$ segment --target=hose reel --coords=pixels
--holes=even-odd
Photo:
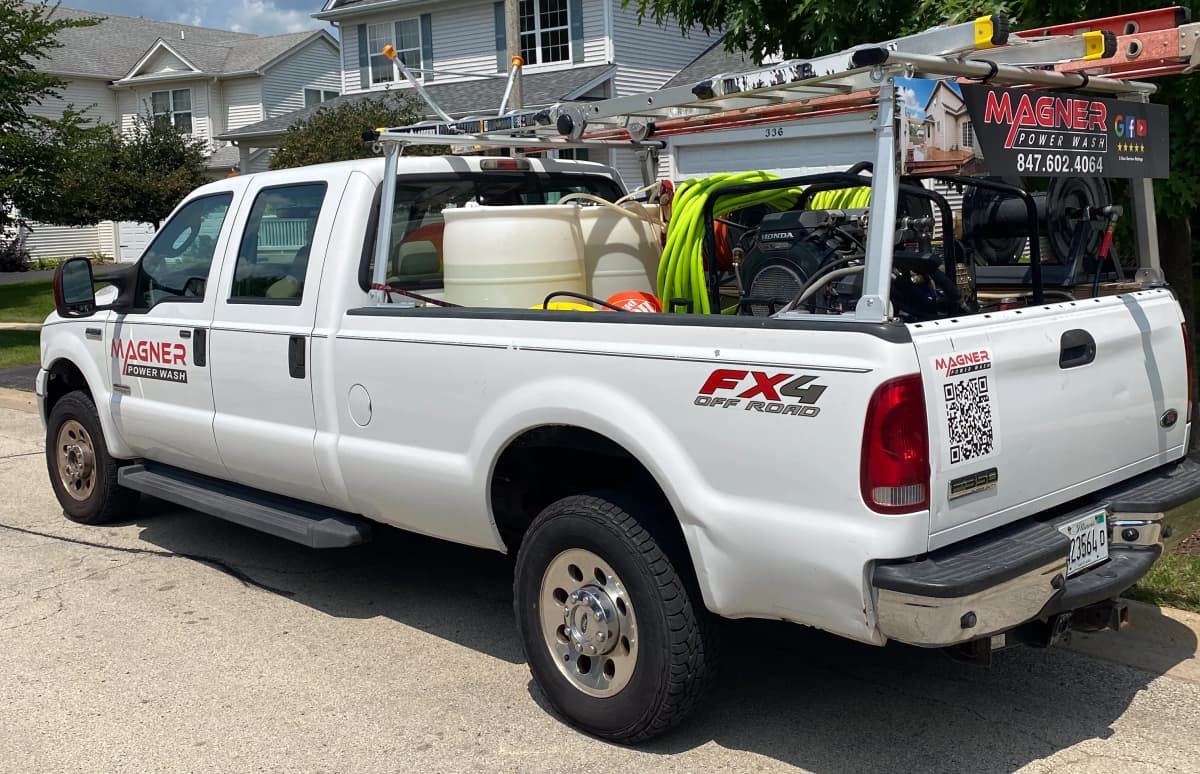
[[[1113,202],[1107,182],[1103,178],[1089,177],[1050,178],[1047,191],[1032,193],[1038,212],[1037,233],[1048,241],[1053,258],[1060,264],[1067,264],[1079,258],[1094,258],[1098,253],[1103,237],[1103,229],[1092,224],[1090,215]],[[982,264],[1003,265],[1017,263],[1025,248],[1030,229],[1024,203],[1018,199],[1000,192],[979,188],[968,188],[963,197],[963,242]],[[1020,179],[989,178],[1020,186]]]

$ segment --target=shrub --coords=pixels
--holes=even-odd
[[[18,238],[10,239],[0,237],[0,272],[9,272],[26,271],[29,267],[30,255],[22,240]]]

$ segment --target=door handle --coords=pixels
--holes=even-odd
[[[1086,330],[1074,329],[1063,333],[1060,342],[1060,354],[1059,365],[1061,369],[1073,368],[1089,364],[1095,360],[1096,352],[1096,345],[1093,337]]]
[[[185,338],[189,337],[185,333],[192,337],[193,363],[198,367],[205,367],[207,362],[207,329],[203,328],[195,328],[190,331],[180,331],[180,335]]]
[[[288,353],[289,365],[289,373],[292,378],[303,379],[306,372],[305,365],[306,336],[300,335],[293,335],[289,337]]]

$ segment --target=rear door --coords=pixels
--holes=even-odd
[[[220,286],[211,339],[213,391],[216,413],[213,429],[221,458],[232,481],[314,502],[327,502],[327,493],[318,472],[314,450],[315,422],[309,352],[316,312],[320,278],[340,189],[322,179],[269,186],[255,180],[246,191],[243,208],[249,210],[234,247],[235,257]]]
[[[1159,289],[1117,296],[911,325],[925,385],[931,449],[931,547],[941,546],[1083,495],[1183,455],[1187,433],[1187,378],[1180,310],[1170,291]]]

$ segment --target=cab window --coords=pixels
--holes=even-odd
[[[233,303],[299,304],[302,300],[305,280],[316,225],[327,188],[326,183],[305,183],[263,189],[255,198],[239,246],[230,298]]]
[[[412,290],[439,288],[443,285],[442,239],[444,228],[443,210],[483,205],[496,206],[554,204],[569,193],[590,193],[612,201],[624,195],[619,185],[610,178],[599,175],[523,172],[484,172],[479,172],[401,177],[397,184],[388,255],[387,284]],[[364,290],[369,287],[373,272],[377,225],[365,243],[360,282]]]
[[[159,231],[147,249],[139,264],[136,298],[136,306],[147,309],[163,301],[201,301],[204,297],[218,238],[232,199],[232,193],[221,193],[197,198],[184,205]]]

